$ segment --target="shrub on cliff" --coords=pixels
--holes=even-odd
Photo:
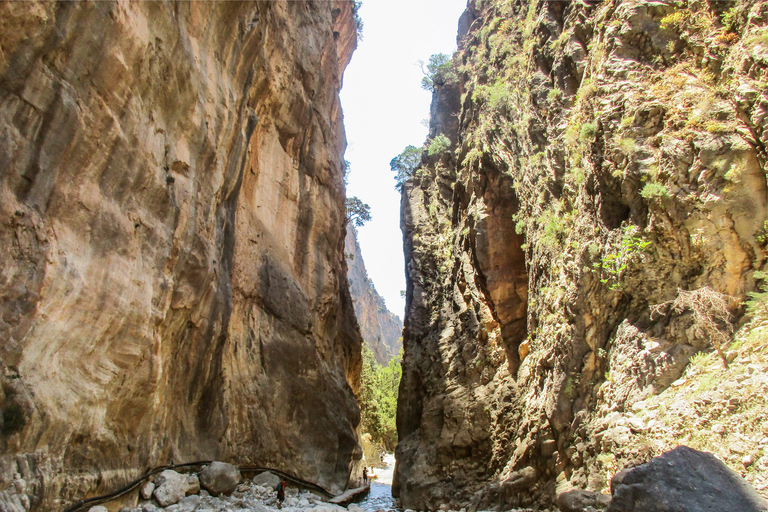
[[[354,196],[346,199],[346,223],[351,223],[358,227],[364,226],[364,223],[371,220],[370,206],[364,203],[358,198]]]
[[[441,133],[433,139],[430,143],[428,147],[428,152],[429,156],[439,155],[445,151],[450,148],[451,143],[447,136]]]
[[[450,81],[456,80],[457,76],[453,67],[452,57],[446,54],[441,53],[430,56],[425,70],[425,64],[421,62],[422,71],[425,75],[422,79],[422,88],[433,93],[436,86],[440,86]]]
[[[397,156],[390,161],[391,170],[396,173],[396,189],[401,190],[403,185],[412,175],[421,162],[421,157],[422,149],[409,145]]]

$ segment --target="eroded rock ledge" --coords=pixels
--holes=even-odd
[[[355,430],[360,418],[353,394],[359,374],[360,339],[347,289],[344,258],[344,197],[341,162],[345,144],[338,90],[356,41],[352,1],[327,2],[4,2],[0,4],[0,342],[3,420],[0,465],[0,506],[3,510],[60,509],[72,499],[107,490],[155,465],[214,459],[279,467],[332,489],[344,487],[359,450]]]

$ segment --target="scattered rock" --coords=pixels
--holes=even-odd
[[[611,503],[611,497],[591,491],[575,489],[570,491],[559,494],[556,499],[556,503],[561,512],[582,512],[589,507],[599,510],[605,509]]]
[[[197,495],[193,495],[185,497],[178,502],[179,508],[179,512],[193,512],[198,506],[201,502],[201,497]]]
[[[197,494],[201,491],[200,481],[197,475],[192,474],[187,476],[187,485],[186,494],[187,496]]]
[[[108,510],[106,507],[102,506],[94,506],[89,508],[88,512],[108,512]]]
[[[255,476],[252,480],[253,484],[271,488],[271,489],[275,491],[280,481],[279,477],[268,471]]]
[[[151,498],[154,490],[156,486],[153,482],[149,481],[144,484],[141,489],[140,493],[142,498],[146,500],[152,499]]]
[[[201,486],[213,495],[229,494],[235,490],[241,478],[239,470],[236,466],[224,462],[214,461],[201,472],[200,479]]]
[[[667,512],[672,511],[689,512],[720,512],[725,511],[762,512],[768,508],[768,504],[746,481],[711,454],[697,451],[683,445],[641,465],[618,473],[611,481],[612,499],[608,512]]]
[[[152,493],[160,506],[165,507],[176,503],[186,496],[187,482],[187,477],[172,470],[164,470],[154,481],[156,487]]]

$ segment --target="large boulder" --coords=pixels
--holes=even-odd
[[[155,488],[153,492],[155,498],[160,506],[165,507],[176,503],[186,496],[187,482],[187,476],[172,470],[165,470],[154,480]]]
[[[202,487],[213,495],[229,494],[235,490],[241,479],[241,476],[238,467],[224,462],[215,461],[206,467],[200,474],[200,483]]]
[[[252,481],[254,485],[259,485],[263,487],[268,487],[275,490],[280,482],[280,478],[272,473],[267,471],[255,476]]]
[[[768,503],[739,475],[711,454],[680,446],[642,465],[619,472],[611,481],[612,500],[607,512],[768,512]]]

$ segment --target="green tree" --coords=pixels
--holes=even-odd
[[[364,225],[364,223],[371,220],[370,210],[370,206],[364,203],[358,197],[351,197],[346,199],[346,223],[353,223],[355,226],[360,227]]]
[[[396,189],[401,190],[404,183],[411,178],[412,175],[421,162],[421,157],[422,149],[409,145],[397,156],[390,161],[390,167],[392,171],[396,173]]]
[[[399,385],[402,374],[401,361],[403,355],[400,354],[391,360],[387,366],[383,367],[376,362],[373,353],[365,343],[362,350],[363,364],[361,375],[361,383],[358,400],[361,411],[361,422],[363,431],[370,434],[374,442],[383,446],[388,451],[393,451],[397,443],[396,414]]]
[[[362,6],[362,1],[356,0],[353,3],[353,13],[355,21],[356,27],[357,37],[359,41],[363,41],[363,34],[364,24],[362,19],[359,13],[359,11]]]
[[[453,68],[453,64],[451,56],[441,53],[431,55],[425,69],[424,63],[420,62],[423,74],[425,75],[422,79],[422,88],[433,93],[437,85],[438,87],[448,82],[457,80],[457,76]]]

